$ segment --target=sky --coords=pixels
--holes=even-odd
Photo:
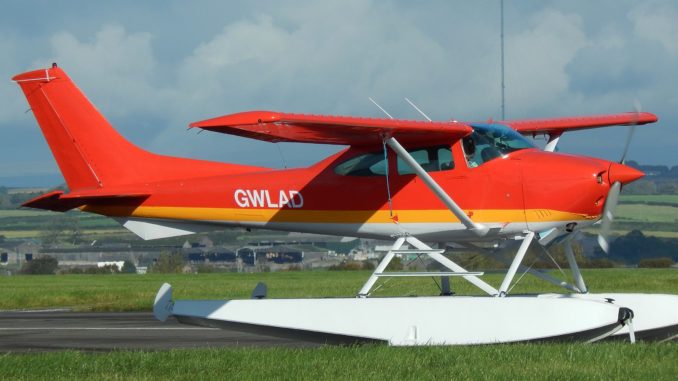
[[[16,73],[47,67],[56,61],[118,130],[131,141],[147,150],[172,155],[274,167],[311,165],[339,147],[282,143],[277,145],[220,134],[187,130],[188,123],[240,111],[257,110],[381,117],[381,113],[367,98],[372,97],[395,118],[422,119],[403,99],[407,96],[434,120],[482,121],[501,118],[500,0],[418,2],[389,0],[257,1],[118,1],[114,2],[3,0],[0,6],[0,144],[0,186],[51,186],[64,182],[18,86],[9,80]],[[626,112],[638,107],[658,115],[659,123],[637,127],[627,158],[645,164],[677,165],[678,121],[678,1],[575,0],[505,0],[505,49],[506,119],[519,119]],[[565,134],[558,148],[564,152],[619,160],[628,132],[625,126]]]

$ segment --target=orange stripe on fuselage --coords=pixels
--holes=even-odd
[[[213,208],[141,206],[137,208],[89,205],[82,207],[83,211],[114,217],[127,217],[206,221],[253,222],[322,223],[387,223],[393,221],[388,210],[345,210],[341,211],[333,210],[256,209],[252,208]],[[543,222],[582,220],[591,220],[599,217],[547,209],[513,210],[488,210],[473,210],[471,217],[474,222],[482,223]],[[447,223],[460,221],[450,211],[442,210],[393,210],[400,223]]]

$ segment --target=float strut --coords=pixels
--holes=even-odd
[[[358,293],[358,297],[364,298],[368,296],[371,288],[375,284],[379,277],[379,276],[375,274],[383,273],[386,268],[393,258],[395,254],[395,251],[401,248],[405,242],[405,237],[399,237],[394,244],[381,261],[376,268],[373,273]]]
[[[499,296],[502,297],[506,296],[509,287],[534,237],[535,233],[531,231],[525,236],[519,248],[517,253],[513,260],[503,281],[499,289]]]
[[[588,290],[582,276],[579,268],[576,262],[572,246],[571,239],[567,238],[564,243],[565,254],[572,272],[576,287],[578,288],[580,293],[588,293]]]

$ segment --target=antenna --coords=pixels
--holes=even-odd
[[[421,110],[412,102],[406,97],[404,99],[417,111],[426,119],[430,122],[433,120],[430,118]]]
[[[386,115],[391,119],[395,119],[384,109],[375,101],[370,97],[367,98],[377,107]]]
[[[500,0],[500,34],[501,56],[501,116],[502,120],[505,120],[505,81],[504,45],[504,0]]]

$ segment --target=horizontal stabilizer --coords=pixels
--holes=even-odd
[[[124,194],[104,192],[81,192],[64,194],[64,191],[53,191],[26,202],[21,206],[52,211],[63,212],[89,204],[105,201],[108,202],[122,200],[135,200],[142,201],[149,196],[149,194],[135,193],[130,193]]]
[[[116,218],[117,221],[124,227],[144,240],[150,240],[174,237],[193,234],[200,232],[209,230],[209,227],[203,225],[187,222],[177,222],[162,220],[150,220],[130,219]]]

